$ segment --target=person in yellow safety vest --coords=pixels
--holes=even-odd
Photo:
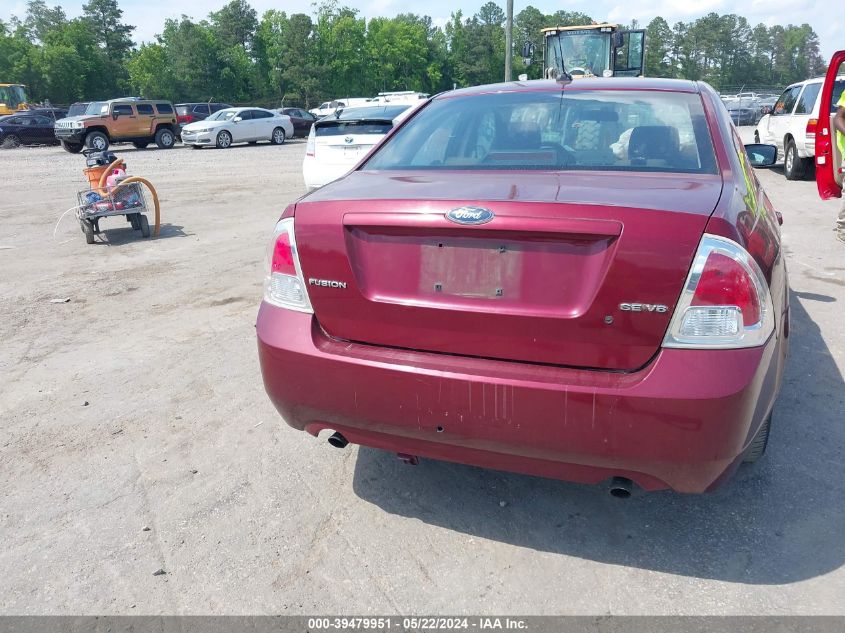
[[[836,130],[836,140],[842,162],[842,167],[844,173],[845,171],[845,90],[837,103],[837,111],[833,120],[833,125]],[[839,240],[845,243],[845,195],[843,195],[840,210],[835,229]]]

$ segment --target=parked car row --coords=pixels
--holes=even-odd
[[[428,98],[430,94],[413,91],[394,91],[390,92],[379,92],[376,97],[368,98],[346,98],[323,102],[316,108],[310,110],[309,112],[318,118],[321,118],[332,114],[339,110],[346,108],[374,106],[375,105],[396,105],[403,104],[412,105]]]
[[[789,85],[776,101],[770,113],[763,116],[755,128],[755,142],[775,145],[783,157],[785,177],[790,180],[799,180],[812,173],[812,169],[815,155],[815,137],[820,115],[822,91],[825,77],[817,77]],[[838,76],[833,87],[833,105],[837,102],[845,87],[845,76]],[[827,117],[836,112],[834,106]]]
[[[734,95],[721,95],[721,99],[735,125],[755,125],[760,121],[761,117],[770,112],[774,104],[777,99],[777,95],[749,92],[744,92]]]
[[[0,145],[7,147],[37,144],[60,144],[67,152],[76,153],[87,147],[101,152],[114,143],[131,143],[139,150],[153,144],[162,149],[169,149],[179,141],[194,148],[209,146],[225,148],[237,143],[257,143],[263,141],[280,144],[296,136],[305,137],[317,117],[297,108],[276,110],[254,107],[234,107],[225,103],[180,103],[175,105],[163,100],[149,100],[138,97],[124,97],[119,99],[75,103],[67,110],[52,108],[33,109],[0,118]]]

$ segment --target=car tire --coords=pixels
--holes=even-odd
[[[171,149],[175,145],[176,139],[174,132],[170,128],[162,127],[156,131],[155,138],[155,143],[159,149]]]
[[[220,149],[226,149],[230,147],[232,143],[232,137],[230,133],[226,130],[222,130],[217,134],[216,141],[216,147]]]
[[[749,446],[746,450],[743,460],[744,463],[753,463],[759,460],[765,453],[767,446],[769,437],[772,418],[771,412],[764,422]]]
[[[145,215],[141,214],[139,218],[139,226],[141,234],[144,238],[149,238],[151,234],[149,223],[147,218]]]
[[[2,147],[7,148],[16,148],[22,145],[21,140],[18,136],[13,134],[8,134],[4,139],[2,143]]]
[[[147,142],[133,142],[132,144],[135,148],[140,149],[144,149],[150,144]]]
[[[91,149],[98,151],[104,151],[108,149],[110,143],[108,137],[105,133],[98,131],[93,131],[88,133],[85,139],[85,146]]]
[[[61,141],[60,143],[63,149],[69,153],[76,154],[80,152],[83,148],[83,144],[70,143],[65,141]]]
[[[800,180],[804,178],[806,171],[806,163],[805,159],[800,158],[797,152],[797,148],[793,140],[789,140],[786,146],[784,157],[784,174],[787,180]]]
[[[286,140],[286,134],[283,128],[278,127],[273,130],[271,138],[271,143],[278,145],[284,144]]]

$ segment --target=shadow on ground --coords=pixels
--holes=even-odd
[[[102,227],[101,233],[96,236],[95,244],[116,246],[138,241],[153,240],[159,240],[176,237],[187,237],[194,234],[185,232],[183,226],[166,223],[162,223],[160,227],[160,231],[157,237],[146,238],[142,237],[140,231],[133,230],[127,221],[124,226],[119,228],[112,228]],[[108,218],[114,225],[123,218],[119,216],[116,218]],[[152,214],[148,214],[148,218],[152,218]],[[151,232],[153,228],[151,225]]]
[[[190,146],[177,143],[174,147],[169,150],[162,150],[151,144],[145,148],[136,148],[129,144],[112,144],[109,149],[117,155],[162,151],[187,150],[192,150]],[[215,147],[204,147],[195,149],[194,151],[206,150],[207,151],[225,151],[250,148],[255,149],[274,145],[268,141],[260,141],[256,143],[236,143],[225,149],[219,149]],[[285,144],[282,145],[304,143],[306,139],[303,137],[294,137],[292,138],[287,138]]]
[[[689,576],[752,584],[785,584],[815,577],[837,569],[845,563],[845,544],[840,533],[845,522],[842,460],[845,432],[841,411],[845,410],[845,384],[818,329],[802,305],[802,301],[830,300],[810,293],[792,297],[791,354],[778,404],[767,454],[756,464],[743,466],[725,486],[707,495],[681,495],[669,492],[650,493],[622,501],[609,496],[605,489],[427,460],[414,467],[401,464],[392,454],[360,447],[353,482],[355,494],[389,512],[467,534],[527,548],[601,562]]]

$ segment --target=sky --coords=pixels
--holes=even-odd
[[[809,23],[819,36],[823,55],[827,60],[837,49],[845,49],[845,12],[831,10],[840,0],[749,0],[739,3],[734,0],[655,0],[637,3],[621,0],[570,0],[566,3],[556,2],[514,0],[514,13],[531,4],[547,14],[560,9],[585,12],[598,20],[629,23],[636,18],[643,27],[656,15],[661,15],[670,23],[693,20],[710,12],[744,15],[752,25],[763,22],[766,26]],[[126,22],[137,27],[133,38],[138,42],[153,40],[160,31],[166,18],[178,18],[182,13],[198,20],[224,5],[224,0],[119,0]],[[363,17],[390,16],[406,12],[427,14],[440,26],[446,24],[453,10],[460,8],[465,15],[473,15],[486,0],[428,0],[424,3],[414,0],[341,0],[341,4],[359,9]],[[272,0],[249,0],[260,14],[268,9],[275,8],[291,13],[312,13],[312,0],[288,0],[284,3]],[[6,20],[12,15],[24,16],[25,0],[0,0],[0,19]],[[70,18],[79,15],[84,0],[47,0],[48,4],[60,4]],[[504,8],[504,0],[499,4]]]

